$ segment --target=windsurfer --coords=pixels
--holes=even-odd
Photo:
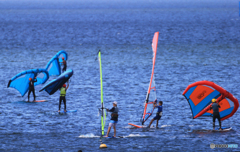
[[[156,127],[157,129],[158,125],[158,121],[161,119],[162,113],[162,106],[163,102],[161,101],[159,101],[158,106],[157,106],[156,102],[154,103],[153,104],[154,108],[158,107],[157,108],[158,108],[158,110],[155,117],[152,119],[148,127],[150,128],[150,127],[154,120],[157,120]]]
[[[220,129],[218,130],[222,130],[221,125],[221,120],[219,112],[220,105],[217,103],[216,104],[216,99],[214,98],[213,97],[212,102],[214,104],[211,105],[210,110],[213,109],[213,130],[215,130],[215,119],[217,118],[219,122]]]
[[[66,100],[65,95],[66,97],[66,92],[69,86],[69,82],[67,86],[65,85],[67,84],[63,84],[62,88],[60,90],[59,107],[59,111],[57,112],[60,112],[61,107],[61,103],[63,100],[64,106],[64,112],[68,112],[66,110]]]
[[[34,82],[37,82],[36,76],[34,80],[31,78],[29,78],[29,86],[28,97],[28,101],[26,102],[29,102],[30,94],[32,92],[33,92],[34,100],[35,102],[36,96],[35,95]]]
[[[115,101],[114,100],[112,109],[108,110],[110,109],[105,109],[109,112],[112,112],[111,117],[111,118],[108,129],[107,134],[105,137],[108,137],[109,133],[111,129],[112,126],[114,130],[114,137],[116,137],[116,127],[118,120],[118,111],[119,111],[117,106],[117,102]]]

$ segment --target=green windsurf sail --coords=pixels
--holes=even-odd
[[[103,90],[102,77],[102,73],[101,58],[101,53],[99,49],[98,56],[99,63],[100,75],[100,80],[101,94],[101,106],[100,110],[101,114],[101,134],[103,137],[104,133],[104,130],[106,118],[106,109],[104,108],[103,95]]]

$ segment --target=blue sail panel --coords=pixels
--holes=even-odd
[[[50,76],[57,76],[61,74],[61,69],[60,65],[58,61],[58,58],[52,58],[54,59],[50,60],[49,64],[47,65],[46,69],[49,73]]]
[[[66,61],[68,58],[68,57],[67,53],[63,50],[61,51],[59,51],[48,63],[46,67],[47,70],[49,74],[49,76],[59,76],[61,73],[61,66],[62,58],[63,56]]]
[[[24,96],[29,89],[29,78],[30,78],[34,79],[35,77],[37,78],[37,82],[34,83],[35,86],[39,84],[43,84],[47,81],[49,77],[48,72],[44,69],[34,69],[30,70],[24,71],[18,74],[11,79],[10,80],[8,84],[8,87],[10,87],[14,88],[19,91],[22,96]]]
[[[29,78],[34,77],[34,75],[35,74],[32,73],[28,74],[20,75],[19,78],[15,79],[15,81],[12,81],[10,85],[8,86],[14,88],[19,91],[22,96],[24,96],[28,90],[29,88]]]

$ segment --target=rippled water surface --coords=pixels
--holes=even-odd
[[[212,118],[193,119],[188,103],[182,95],[185,88],[191,83],[202,80],[213,81],[232,93],[236,98],[240,99],[239,86],[240,46],[239,15],[238,2],[234,1],[157,1],[142,0],[138,1],[80,1],[33,1],[24,0],[20,2],[12,0],[8,1],[0,1],[0,84],[1,88],[0,101],[0,151],[144,151],[210,151],[210,144],[240,144],[239,117],[239,110],[229,119],[222,122],[223,126],[231,126],[232,130],[228,132],[211,132],[212,126]],[[8,81],[15,75],[25,70],[36,68],[44,68],[48,62],[59,50],[66,50],[69,56],[68,67],[74,71],[67,94],[67,109],[72,110],[77,109],[77,113],[57,114],[58,106],[59,92],[50,96],[45,92],[38,92],[42,86],[35,86],[37,99],[41,100],[45,99],[49,102],[37,103],[25,103],[26,96],[22,97],[18,91],[12,88],[7,88]],[[156,129],[132,129],[127,123],[140,124],[139,119],[143,110],[143,104],[146,94],[151,74],[152,58],[151,40],[155,31],[160,31],[158,49],[155,70],[155,77],[158,100],[163,100],[163,116],[159,123],[160,127]],[[102,139],[108,148],[99,150],[100,118],[97,111],[100,106],[100,87],[98,63],[95,59],[100,48],[102,52],[102,60],[104,101],[107,108],[111,108],[112,102],[116,100],[120,109],[116,135],[126,138],[108,139]],[[214,149],[217,150],[240,150],[240,149]],[[109,115],[106,124],[109,124]]]

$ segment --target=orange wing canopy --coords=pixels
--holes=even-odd
[[[220,106],[219,111],[221,119],[222,120],[224,120],[232,116],[237,110],[239,106],[239,103],[237,99],[230,93],[218,85],[210,81],[198,81],[188,86],[183,93],[183,94],[189,103],[192,113],[194,119],[199,117],[202,116],[213,116],[213,112],[210,108],[212,104],[211,100],[214,98],[217,99],[217,104],[218,102]]]

